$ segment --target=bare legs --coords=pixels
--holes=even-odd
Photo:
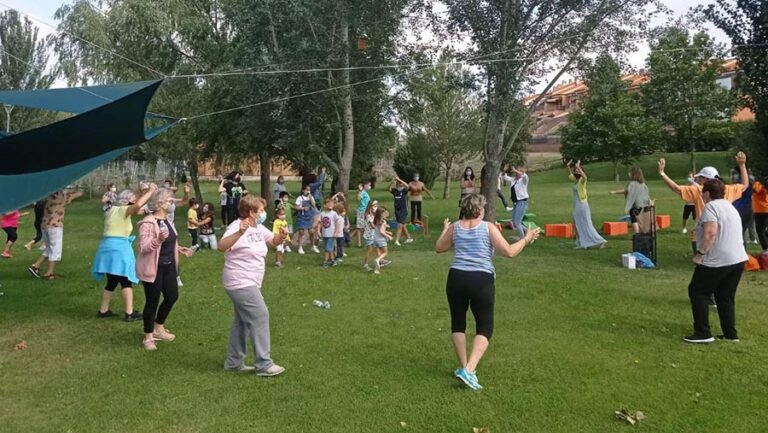
[[[455,351],[460,364],[464,368],[469,372],[474,373],[479,363],[487,349],[489,344],[489,340],[485,336],[477,335],[474,338],[471,351],[468,360],[467,357],[466,334],[457,332],[452,334],[452,339]]]
[[[133,294],[132,287],[125,287],[121,291],[122,298],[125,306],[125,310],[126,314],[130,315],[134,312],[133,301]],[[110,303],[113,296],[114,291],[103,290],[101,304],[99,312],[106,313],[109,309]]]

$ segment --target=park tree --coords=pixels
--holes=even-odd
[[[59,57],[63,75],[71,85],[157,79],[215,69],[226,63],[231,54],[229,42],[233,31],[222,23],[220,5],[215,1],[193,4],[177,0],[155,2],[150,0],[104,1],[77,0],[58,9],[55,17],[60,20],[55,49]],[[151,143],[142,146],[142,153],[149,157],[160,157],[184,162],[191,175],[191,179],[198,199],[202,199],[197,173],[198,162],[207,156],[206,140],[210,119],[197,119],[181,127],[174,128]],[[150,106],[152,112],[179,118],[205,109],[207,98],[211,93],[204,82],[189,78],[185,79],[166,79]]]
[[[463,73],[461,64],[452,63],[449,57],[443,56],[436,67],[424,69],[404,77],[403,82],[404,90],[399,93],[398,108],[401,128],[405,131],[408,141],[423,142],[426,146],[429,157],[437,161],[441,167],[444,177],[443,198],[449,198],[451,173],[454,163],[462,162],[479,154],[482,149],[482,131],[483,112],[477,95],[462,82]]]
[[[586,53],[608,50],[614,52],[622,50],[647,27],[650,12],[658,2],[651,0],[490,0],[484,1],[446,0],[448,32],[467,34],[473,43],[467,59],[481,67],[486,111],[484,145],[485,171],[482,192],[488,200],[486,219],[495,220],[496,181],[502,164],[511,148],[515,147],[533,111],[549,90],[567,73],[572,71]],[[543,91],[525,107],[519,103],[524,94],[531,93],[534,85],[543,84]],[[547,77],[542,84],[540,77]]]
[[[48,69],[48,56],[49,41],[39,37],[39,29],[26,17],[22,19],[16,11],[8,10],[0,13],[0,89],[9,90],[28,90],[49,88],[54,82],[57,71]],[[38,110],[4,105],[5,120],[1,123],[6,133],[22,131],[37,127],[49,122],[54,119],[54,114]]]
[[[756,114],[755,126],[758,143],[751,157],[753,162],[749,165],[763,175],[768,175],[768,114],[768,45],[768,2],[761,0],[740,0],[730,1],[718,0],[713,4],[702,8],[705,16],[730,37],[734,53],[738,59],[740,71],[735,80],[737,90],[742,97],[741,102],[752,109]],[[755,166],[753,156],[760,156],[760,164]]]
[[[635,95],[628,93],[628,83],[622,80],[620,66],[610,55],[604,54],[596,59],[586,76],[586,82],[589,92],[583,103],[580,111],[571,114],[569,124],[562,129],[563,145],[561,151],[565,159],[588,161],[612,161],[615,179],[619,182],[619,164],[630,165],[638,156],[651,153],[660,146],[662,126],[657,120],[648,116]]]
[[[696,33],[691,37],[687,30],[676,27],[670,27],[663,32],[656,42],[651,44],[651,52],[647,60],[650,82],[643,87],[642,92],[644,104],[650,113],[672,129],[671,139],[678,149],[689,151],[691,170],[696,170],[697,131],[701,125],[711,121],[726,121],[732,116],[737,102],[732,92],[718,85],[716,81],[722,70],[723,50],[706,33]]]

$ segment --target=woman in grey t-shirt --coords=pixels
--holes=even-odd
[[[723,335],[717,338],[732,341],[738,341],[738,335],[735,326],[735,295],[743,270],[743,263],[748,259],[743,244],[743,235],[741,229],[741,220],[738,212],[729,201],[724,199],[725,185],[718,179],[706,180],[703,186],[702,195],[705,207],[697,223],[696,232],[696,253],[693,260],[696,265],[689,287],[689,293],[694,323],[694,333],[683,340],[690,343],[710,343],[715,340],[710,331],[708,314],[710,297],[714,294]]]

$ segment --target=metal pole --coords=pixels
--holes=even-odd
[[[10,135],[10,119],[11,111],[12,111],[14,107],[13,105],[3,104],[4,109],[6,113],[6,133]]]

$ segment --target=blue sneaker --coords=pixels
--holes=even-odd
[[[471,373],[464,368],[461,368],[455,371],[455,376],[469,388],[475,390],[479,390],[483,387],[478,383],[476,375],[477,374]]]

